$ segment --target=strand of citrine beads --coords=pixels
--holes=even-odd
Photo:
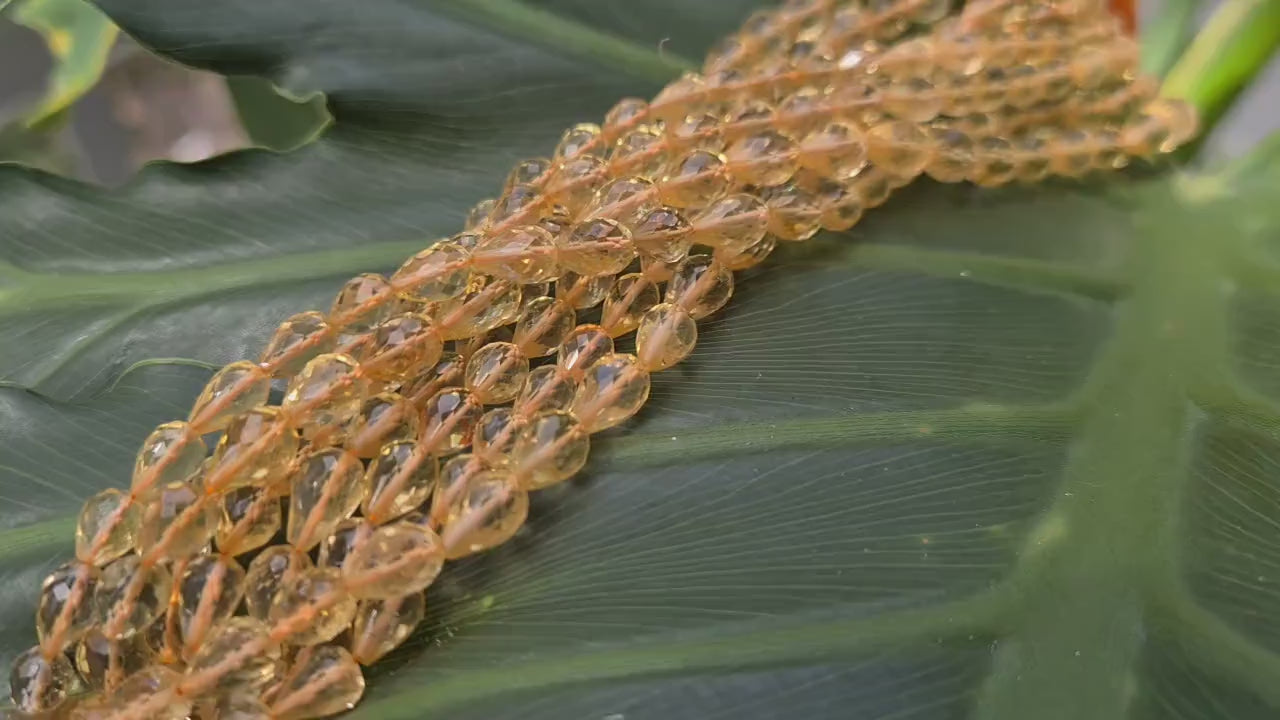
[[[499,199],[479,205],[464,233],[418,254],[389,278],[364,274],[345,285],[328,314],[304,313],[285,321],[258,362],[234,363],[215,375],[187,421],[164,425],[143,445],[130,491],[106,491],[89,501],[78,529],[76,561],[58,569],[45,584],[37,618],[39,645],[18,659],[12,679],[13,699],[27,711],[50,710],[84,684],[91,693],[74,711],[82,718],[221,717],[317,718],[350,707],[364,690],[358,665],[372,663],[406,638],[423,615],[423,593],[445,560],[494,547],[520,528],[527,512],[527,493],[570,477],[586,462],[590,434],[626,421],[647,399],[650,373],[682,361],[697,342],[697,321],[721,309],[733,291],[733,271],[757,264],[781,241],[807,240],[820,228],[845,229],[919,173],[991,185],[1105,168],[1171,149],[1191,134],[1194,120],[1177,104],[1153,100],[1149,82],[1133,77],[1133,48],[1108,16],[1092,6],[1053,5],[1033,16],[1022,3],[991,3],[956,17],[936,3],[794,2],[755,17],[708,59],[703,75],[680,78],[651,102],[623,100],[602,124],[570,128],[550,159],[521,163]],[[636,353],[615,353],[613,339],[635,331]],[[267,404],[272,378],[289,383],[281,405]],[[209,457],[202,436],[222,433]],[[599,323],[578,323],[599,305]]]

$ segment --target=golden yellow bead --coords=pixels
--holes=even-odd
[[[513,400],[519,392],[529,372],[529,360],[514,343],[497,342],[484,345],[469,358],[464,376],[466,389],[482,404],[501,404]]]
[[[502,196],[497,199],[488,219],[488,227],[495,228],[504,224],[510,219],[539,202],[540,196],[539,189],[527,183],[518,183],[506,187]]]
[[[424,503],[433,492],[438,476],[438,463],[415,440],[393,442],[383,446],[368,467],[364,485],[366,493],[361,504],[362,513],[375,523],[381,523],[411,511]]]
[[[338,448],[327,448],[308,453],[299,459],[297,468],[292,475],[286,530],[286,540],[300,550],[309,550],[330,534],[337,525],[353,513],[365,495],[364,468],[359,459],[349,451]]]
[[[103,635],[100,629],[93,628],[75,645],[74,660],[76,669],[87,685],[95,689],[113,690],[127,677],[147,666],[152,662],[154,655],[142,632],[121,640],[112,640]]]
[[[811,239],[821,227],[822,210],[820,197],[793,182],[766,190],[765,195],[765,202],[769,212],[768,229],[775,237],[790,241],[801,241]],[[749,247],[755,247],[760,241],[758,240]],[[748,248],[739,248],[737,252],[744,251]]]
[[[520,161],[509,173],[506,183],[507,188],[517,185],[526,185],[538,181],[552,166],[552,161],[548,158],[533,158]]]
[[[550,232],[538,225],[523,225],[498,232],[481,240],[472,254],[473,265],[478,270],[515,283],[528,284],[553,280],[559,273],[556,244]]]
[[[232,489],[221,498],[219,519],[215,537],[215,544],[221,552],[234,556],[259,548],[269,542],[282,525],[282,512],[279,498],[268,489],[249,486]]]
[[[78,678],[72,665],[62,653],[56,653],[47,658],[43,656],[38,646],[21,654],[14,660],[10,676],[10,696],[17,709],[24,713],[35,714],[53,710],[63,703],[67,697],[78,689]]]
[[[195,403],[190,414],[189,423],[199,433],[207,433],[225,428],[235,416],[265,402],[269,394],[271,377],[261,366],[249,361],[240,361],[229,365],[220,370],[212,377]]]
[[[573,414],[588,432],[595,433],[620,424],[638,412],[649,396],[650,384],[649,374],[632,355],[614,354],[601,359],[587,370],[574,403]]]
[[[391,282],[401,296],[420,303],[439,302],[456,298],[465,291],[470,273],[469,260],[471,255],[466,245],[473,244],[476,236],[468,234],[447,240],[443,240],[413,256],[401,266],[391,278]]]
[[[320,354],[333,351],[338,333],[328,324],[326,317],[322,313],[310,311],[291,316],[278,327],[260,357],[260,364],[271,367],[273,377],[280,378],[289,377],[301,370],[309,360]]]
[[[435,395],[425,403],[423,410],[423,428],[418,441],[424,449],[435,455],[445,455],[460,451],[470,443],[475,425],[483,411],[482,404],[475,400],[464,388],[446,388]]]
[[[735,272],[753,267],[761,263],[776,249],[778,242],[777,236],[767,233],[760,241],[748,248],[736,254],[729,253],[723,249],[717,249],[714,254],[715,259],[728,269]]]
[[[136,554],[130,554],[117,559],[103,569],[94,599],[95,612],[101,632],[110,639],[118,640],[144,631],[167,606],[172,585],[172,575],[162,564],[144,564]]]
[[[37,635],[43,647],[51,651],[59,651],[79,640],[91,627],[93,620],[93,601],[99,579],[99,570],[92,565],[80,562],[71,562],[58,567],[42,583],[36,614],[36,625]]]
[[[444,388],[459,386],[462,382],[462,377],[465,366],[465,359],[458,352],[445,352],[434,366],[427,366],[410,375],[401,386],[401,394],[408,398],[420,411],[431,397]]]
[[[769,219],[768,209],[757,196],[740,193],[722,198],[714,202],[695,217],[693,222],[695,230],[693,237],[695,242],[717,248],[723,247],[732,252],[740,251],[756,243],[766,232]]]
[[[259,619],[245,616],[235,616],[224,620],[215,626],[190,662],[186,672],[188,679],[217,677],[213,684],[216,690],[225,693],[242,693],[247,694],[259,692],[276,678],[281,654],[279,644],[262,642],[270,633],[270,627]],[[261,651],[249,653],[246,649],[262,646]]]
[[[697,329],[695,321],[688,311],[679,305],[664,303],[652,307],[642,318],[636,335],[637,357],[642,366],[652,373],[672,366],[689,356],[697,340]]]
[[[375,525],[371,521],[358,517],[352,517],[341,521],[329,536],[320,543],[316,567],[341,568],[353,551],[370,536],[375,529]]]
[[[585,277],[591,277],[616,274],[626,267],[635,256],[635,249],[629,229],[617,221],[607,218],[594,218],[576,225],[559,243],[559,258],[563,267]]]
[[[452,301],[430,308],[431,315],[445,340],[453,340],[469,338],[513,322],[519,312],[522,296],[522,290],[519,284],[485,275],[473,274],[472,281],[463,295]]]
[[[312,568],[313,564],[309,556],[289,545],[277,545],[266,548],[252,560],[247,570],[244,595],[246,608],[250,616],[260,620],[266,620],[274,597],[285,580],[302,571]]]
[[[590,443],[587,429],[571,414],[566,412],[542,412],[530,418],[521,430],[512,453],[513,470],[522,488],[530,490],[544,488],[567,479],[580,470],[585,464],[589,454]],[[587,373],[597,365],[593,364]]]
[[[270,487],[284,480],[290,462],[298,451],[300,440],[296,432],[285,425],[285,419],[279,408],[260,406],[236,418],[228,427],[219,443],[203,482],[206,491],[216,493],[243,486]]]
[[[771,186],[786,182],[797,170],[798,166],[795,140],[784,134],[771,130],[766,130],[732,142],[724,153],[734,178],[740,184]]]
[[[933,146],[928,136],[917,124],[905,121],[889,121],[872,126],[867,132],[868,150],[867,154],[870,161],[892,176],[903,178],[912,178],[919,175],[929,164],[932,158]]]
[[[545,365],[532,371],[514,404],[514,409],[524,415],[531,415],[541,411],[552,410],[569,410],[578,390],[578,382],[570,372],[557,365]]]
[[[648,111],[648,102],[638,98],[624,98],[614,105],[605,116],[603,127],[604,132],[616,137],[625,129],[643,121]]]
[[[601,358],[613,352],[613,339],[602,327],[595,325],[581,325],[570,334],[561,345],[557,354],[557,364],[563,369],[572,373],[580,373]]]
[[[395,522],[374,529],[369,537],[355,547],[342,565],[342,571],[345,582],[355,596],[362,599],[389,599],[421,591],[433,582],[441,570],[444,560],[444,549],[437,534],[430,529],[411,523]]]
[[[344,425],[357,413],[368,387],[368,380],[359,373],[356,361],[351,356],[340,354],[325,354],[313,359],[290,383],[283,400],[282,407],[294,414],[297,428],[307,437],[327,428]]]
[[[276,628],[288,623],[288,627],[297,629],[287,637],[290,644],[307,646],[328,642],[349,626],[355,611],[355,599],[346,591],[339,568],[317,568],[300,571],[284,579],[272,603],[268,618]]]
[[[154,487],[176,481],[185,480],[198,470],[207,455],[207,448],[197,432],[186,422],[177,421],[159,425],[144,442],[135,460],[131,486],[133,492],[145,495]]]
[[[591,154],[584,154],[565,162],[558,166],[548,189],[547,194],[563,205],[569,215],[577,215],[592,201],[599,188],[605,183],[607,176],[607,164],[601,157]]]
[[[652,126],[640,126],[621,135],[614,145],[610,158],[614,166],[628,173],[649,178],[659,177],[667,162],[666,151],[661,131]]]
[[[601,129],[598,125],[586,123],[576,125],[565,132],[555,150],[555,159],[561,161],[573,159],[595,145],[599,140]]]
[[[447,559],[454,559],[492,548],[511,538],[522,526],[528,515],[528,493],[517,486],[512,474],[488,470],[480,470],[460,476],[461,487],[456,488],[453,499],[445,508],[442,534]]]
[[[604,303],[601,325],[608,333],[615,338],[635,330],[639,325],[640,317],[651,307],[660,302],[659,286],[640,273],[631,273],[617,278]]]
[[[416,408],[405,398],[398,394],[387,392],[372,396],[365,400],[354,420],[347,446],[357,457],[370,458],[376,455],[382,446],[389,442],[416,438],[420,430],[420,420]]]
[[[694,319],[703,318],[717,311],[727,303],[732,295],[734,284],[732,272],[712,256],[700,254],[690,256],[676,267],[666,289],[665,301],[684,307]]]
[[[664,206],[652,211],[638,222],[633,230],[633,241],[641,254],[667,262],[677,262],[688,254],[692,242],[693,226],[681,211],[675,208]]]
[[[125,492],[115,489],[107,489],[96,494],[85,503],[78,517],[75,537],[77,558],[83,562],[95,565],[102,565],[124,555],[136,544],[140,518],[139,508]]]
[[[369,273],[360,275],[348,281],[339,292],[329,311],[329,321],[343,333],[364,333],[390,316],[395,308],[395,294],[389,281],[381,275]]]
[[[537,296],[525,302],[516,323],[513,340],[523,354],[529,357],[540,357],[554,352],[559,345],[576,324],[576,316],[573,308],[570,304],[556,298],[545,296]]]
[[[598,190],[589,207],[591,216],[611,219],[621,224],[630,225],[642,218],[657,206],[657,193],[653,181],[640,175],[617,178],[608,182]]]
[[[726,163],[723,156],[707,150],[696,150],[689,153],[673,164],[668,170],[660,189],[662,203],[679,208],[703,207],[726,192],[730,182],[726,169]]]
[[[230,617],[239,605],[245,590],[246,571],[234,559],[224,555],[202,555],[187,563],[177,585],[178,605],[183,642],[183,655],[188,658],[193,657],[215,625]]]
[[[398,646],[411,635],[425,615],[425,598],[423,593],[419,592],[395,598],[359,601],[351,635],[351,649],[353,657],[362,665],[370,665]]]
[[[269,717],[273,720],[307,720],[335,715],[352,709],[362,696],[365,685],[359,666],[346,649],[331,645],[304,648],[294,660],[288,672],[273,693]]]
[[[590,276],[582,276],[571,271],[566,271],[556,283],[555,293],[557,298],[567,303],[578,310],[585,310],[599,305],[607,294],[608,290],[612,283],[612,277],[608,275]]]
[[[177,561],[190,557],[202,551],[212,538],[218,526],[220,510],[217,503],[208,498],[201,488],[187,483],[171,483],[160,488],[155,496],[143,510],[136,544],[140,553],[161,560]]]
[[[503,407],[490,410],[481,417],[476,427],[472,445],[474,454],[489,465],[495,467],[501,467],[510,463],[510,456],[523,421],[512,409]]]
[[[390,382],[399,380],[414,369],[432,365],[439,361],[443,351],[443,340],[439,331],[425,315],[406,313],[388,319],[375,328],[371,339],[360,358],[362,370],[365,376],[373,380]]]

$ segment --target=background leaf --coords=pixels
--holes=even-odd
[[[429,595],[429,620],[413,641],[375,669],[357,718],[873,718],[878,719],[1273,718],[1279,703],[1280,494],[1271,486],[1280,457],[1280,317],[1276,313],[1280,219],[1268,181],[1278,169],[1273,155],[1226,174],[993,191],[922,184],[904,192],[849,233],[786,249],[743,280],[730,308],[704,327],[694,360],[655,378],[651,403],[633,423],[598,439],[582,479],[537,496],[529,528],[508,546],[453,566]],[[541,26],[494,21],[493,3],[312,0],[302,7],[286,0],[104,0],[100,5],[129,32],[177,59],[228,73],[261,75],[294,93],[325,92],[335,124],[317,141],[287,155],[252,150],[192,166],[152,165],[128,188],[112,194],[16,167],[0,167],[0,374],[0,559],[0,661],[27,647],[37,582],[70,552],[70,516],[92,489],[123,483],[134,449],[154,424],[182,415],[214,364],[254,355],[272,325],[293,311],[324,306],[346,275],[387,268],[433,238],[457,230],[467,206],[496,190],[515,159],[547,152],[564,126],[599,116],[621,95],[650,95],[671,69],[738,24],[752,2],[529,1]]]
[[[26,124],[32,126],[51,121],[95,85],[105,69],[109,52],[118,34],[118,29],[103,13],[84,0],[17,0],[7,8],[12,19],[37,31],[43,36],[54,59],[54,65],[48,81],[48,88],[44,97],[25,117]]]

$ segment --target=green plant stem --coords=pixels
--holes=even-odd
[[[1194,36],[1196,15],[1202,0],[1167,0],[1160,13],[1141,34],[1141,66],[1144,71],[1158,77],[1168,73]]]

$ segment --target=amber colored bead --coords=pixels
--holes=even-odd
[[[557,364],[563,369],[572,373],[580,373],[601,358],[613,352],[613,340],[603,328],[597,325],[581,325],[570,334],[561,345],[557,353]]]
[[[723,156],[707,150],[696,150],[689,153],[673,164],[668,170],[660,187],[661,199],[664,203],[679,208],[688,208],[704,206],[726,192],[730,182],[726,169],[726,163]]]
[[[282,525],[282,514],[279,497],[267,489],[248,486],[231,490],[222,497],[220,504],[221,511],[215,536],[215,544],[221,552],[234,556],[259,548],[269,542]]]
[[[648,108],[648,102],[639,98],[624,98],[616,103],[605,115],[603,126],[603,131],[616,137],[621,131],[643,121],[647,114]]]
[[[732,272],[712,256],[700,254],[691,256],[677,266],[666,290],[665,301],[685,308],[695,320],[708,316],[723,307],[730,300],[734,285]]]
[[[162,487],[143,511],[137,541],[138,551],[157,560],[177,561],[199,553],[213,537],[219,523],[219,508],[216,502],[211,502],[200,488],[186,483],[171,483]]]
[[[135,460],[131,486],[133,492],[145,495],[154,487],[176,481],[185,480],[198,470],[207,455],[207,448],[197,432],[186,422],[177,421],[159,425],[144,442]]]
[[[420,422],[417,410],[407,399],[395,393],[381,393],[365,400],[354,420],[346,446],[360,458],[372,458],[385,443],[416,438],[420,429]]]
[[[919,125],[905,121],[890,121],[870,127],[867,134],[869,160],[892,176],[903,178],[911,178],[920,174],[930,163],[934,146]]]
[[[271,377],[261,366],[249,361],[240,361],[229,365],[220,370],[212,377],[195,403],[190,414],[189,423],[199,434],[224,429],[233,417],[265,402],[269,394]]]
[[[865,213],[866,207],[863,199],[851,184],[828,183],[820,184],[819,195],[821,206],[821,224],[823,228],[835,231],[844,231],[850,229],[860,221]]]
[[[559,243],[560,261],[565,268],[585,277],[617,274],[635,258],[635,249],[629,229],[616,220],[606,218],[593,218],[575,226]]]
[[[611,219],[625,225],[630,225],[646,215],[656,206],[657,202],[655,187],[653,181],[641,176],[631,176],[614,179],[608,182],[598,190],[590,205],[591,214],[598,217]]]
[[[321,353],[332,352],[338,333],[330,326],[322,312],[309,311],[293,315],[280,324],[259,358],[260,364],[270,368],[273,377],[280,378],[289,377],[302,369],[308,361]]]
[[[102,634],[115,641],[144,631],[167,606],[172,582],[171,573],[161,564],[144,564],[136,554],[130,554],[117,559],[103,569],[94,599],[95,612]]]
[[[754,244],[766,233],[769,219],[769,211],[757,196],[740,193],[720,198],[694,217],[694,242],[718,248],[723,247],[732,252],[737,252]]]
[[[357,413],[368,386],[368,380],[360,375],[356,361],[349,356],[340,354],[325,354],[313,359],[290,383],[281,406],[295,418],[295,425],[307,437],[326,428],[344,425]]]
[[[612,283],[612,277],[608,275],[590,276],[582,276],[570,271],[566,271],[557,282],[555,292],[557,298],[567,303],[578,310],[585,310],[599,305],[607,294],[608,290]]]
[[[144,632],[119,640],[112,640],[103,635],[100,629],[93,628],[75,646],[74,661],[77,672],[90,688],[111,690],[117,687],[125,678],[150,664],[154,657],[154,653],[148,644]]]
[[[539,189],[525,182],[507,186],[502,196],[497,199],[488,220],[488,227],[497,228],[539,201]]]
[[[754,245],[736,254],[729,253],[723,249],[717,249],[714,254],[715,259],[728,269],[735,272],[753,267],[763,262],[777,247],[778,239],[775,235],[767,234]]]
[[[93,600],[99,580],[99,570],[92,565],[80,562],[71,562],[58,567],[42,583],[36,614],[37,636],[45,650],[59,651],[74,643],[88,631],[93,621]]]
[[[537,283],[552,280],[558,275],[556,244],[550,232],[538,225],[524,225],[504,230],[480,240],[472,256],[473,266],[478,270],[512,282],[523,284]]]
[[[769,212],[768,229],[777,238],[790,241],[801,241],[811,239],[821,227],[822,206],[820,198],[813,193],[793,183],[789,183],[768,189],[765,194],[765,202]]]
[[[665,303],[652,307],[642,318],[636,335],[637,357],[641,364],[650,371],[654,372],[673,366],[689,356],[697,340],[697,329],[695,321],[685,308],[670,303]]]
[[[557,365],[546,365],[532,370],[514,404],[514,409],[525,416],[548,410],[567,410],[571,407],[579,385],[572,373]]]
[[[76,557],[83,562],[102,566],[126,553],[135,545],[139,526],[140,517],[138,505],[131,502],[128,495],[118,489],[107,489],[91,497],[84,505],[79,515],[76,530]]]
[[[444,388],[462,385],[466,359],[456,352],[445,352],[434,366],[426,367],[402,385],[401,394],[409,398],[420,410],[426,402]]]
[[[505,465],[510,461],[509,457],[523,420],[509,407],[491,409],[482,416],[476,426],[472,445],[474,454],[491,466],[498,467]]]
[[[211,554],[198,557],[187,563],[177,586],[178,602],[183,642],[183,656],[191,658],[214,626],[233,615],[245,592],[246,571],[230,556]]]
[[[498,342],[488,344],[478,350],[469,358],[464,376],[466,388],[477,401],[486,404],[501,404],[511,401],[519,392],[529,372],[529,360],[514,343]]]
[[[443,340],[439,332],[425,315],[406,313],[388,319],[375,328],[360,360],[363,373],[372,380],[397,381],[416,368],[432,365],[440,359],[443,349]]]
[[[705,80],[700,74],[687,72],[664,87],[650,103],[650,116],[669,122],[673,122],[688,114],[694,102],[701,98],[706,86]]]
[[[410,636],[425,615],[425,598],[423,593],[419,592],[395,598],[359,601],[351,633],[351,649],[353,657],[362,665],[370,665],[394,649]]]
[[[260,620],[266,620],[273,600],[284,580],[299,572],[312,568],[313,564],[309,556],[295,548],[287,545],[276,545],[265,549],[252,560],[246,573],[244,600],[249,615]]]
[[[10,697],[19,711],[31,714],[41,713],[52,710],[62,704],[79,686],[79,679],[69,660],[62,653],[57,653],[48,658],[44,657],[39,646],[20,654],[14,661],[10,675]]]
[[[508,188],[517,185],[526,185],[538,181],[552,166],[552,161],[548,158],[530,158],[516,164],[507,177],[506,184]]]
[[[373,529],[371,535],[355,546],[342,566],[343,576],[352,593],[360,599],[388,599],[424,590],[438,575],[444,563],[444,551],[439,537],[430,529],[412,523],[396,522]]]
[[[370,536],[376,528],[376,523],[361,517],[351,517],[340,522],[331,534],[319,544],[316,567],[341,568],[353,551]]]
[[[786,135],[772,130],[767,130],[738,140],[729,145],[725,153],[732,175],[739,183],[768,186],[776,185],[787,181],[797,171],[796,141]]]
[[[448,240],[441,241],[411,257],[392,276],[390,282],[403,297],[422,303],[446,301],[458,297],[465,291],[470,274],[469,260],[470,253],[466,245],[474,242],[476,235],[466,233]]]
[[[558,160],[571,160],[595,145],[598,141],[601,134],[601,129],[597,124],[583,123],[574,126],[565,132],[555,150],[554,156]]]
[[[617,277],[604,303],[601,325],[609,334],[615,338],[630,332],[637,328],[641,317],[648,308],[660,303],[660,295],[658,286],[639,272]]]
[[[1017,168],[1013,146],[1008,140],[1000,137],[987,137],[981,139],[978,145],[978,162],[971,178],[975,183],[984,186],[997,186],[1006,184],[1016,177]]]
[[[423,504],[430,496],[434,489],[438,475],[438,462],[414,441],[396,441],[383,446],[366,470],[365,493],[361,506],[363,514],[375,523],[381,523],[404,514]]]
[[[632,355],[616,354],[601,359],[587,370],[573,407],[573,414],[589,432],[597,432],[618,425],[638,412],[648,398],[650,387],[649,374]]]
[[[567,479],[573,475],[585,465],[589,452],[589,437],[587,431],[572,414],[564,412],[543,412],[529,419],[522,429],[512,454],[514,471],[522,487],[531,490],[547,487]]]
[[[633,240],[638,251],[644,255],[657,258],[666,262],[676,262],[687,255],[692,242],[693,226],[681,211],[675,208],[664,206],[652,211],[638,222],[633,230]]]
[[[326,642],[334,638],[348,626],[354,616],[356,601],[344,588],[341,571],[335,568],[316,568],[300,571],[284,579],[267,616],[276,628],[288,621],[293,632],[288,635],[288,643],[296,645],[313,645]]]
[[[329,318],[331,323],[347,333],[364,333],[387,318],[395,309],[394,299],[395,295],[389,281],[381,275],[369,273],[360,275],[348,281],[340,291],[330,309]]]
[[[614,167],[631,174],[647,177],[658,177],[667,163],[666,150],[661,132],[652,126],[641,126],[623,134],[616,142],[611,153],[611,161]]]
[[[516,323],[513,339],[521,352],[527,357],[540,357],[554,352],[564,338],[576,326],[576,316],[573,307],[564,301],[549,296],[537,296],[525,302]]]
[[[895,187],[894,178],[884,170],[877,166],[870,164],[859,171],[858,175],[846,182],[850,192],[861,198],[865,209],[877,207],[887,201]]]
[[[365,683],[359,666],[346,649],[333,645],[305,647],[293,661],[289,670],[275,691],[270,706],[270,717],[274,720],[307,720],[335,715],[352,709],[363,695]]]
[[[291,479],[291,489],[286,526],[286,537],[288,542],[301,550],[309,550],[331,533],[338,523],[351,515],[359,505],[365,493],[363,465],[355,455],[345,449],[327,448],[311,452],[301,457]]]
[[[669,133],[677,147],[684,149],[695,148],[710,149],[715,150],[723,147],[724,142],[721,118],[713,113],[701,113],[688,115],[669,128]]]
[[[508,540],[522,527],[528,515],[528,493],[517,486],[513,476],[508,473],[488,470],[480,470],[461,477],[462,487],[456,489],[451,502],[445,507],[442,536],[447,559],[454,559],[492,548]]]
[[[219,443],[203,481],[206,491],[215,493],[243,486],[269,487],[284,480],[289,464],[299,448],[300,440],[296,432],[286,426],[284,414],[277,408],[262,405],[238,417],[228,427]]]
[[[968,134],[949,127],[944,126],[933,130],[934,153],[925,169],[928,175],[938,181],[950,183],[959,182],[967,178],[972,171],[975,160],[975,143]]]
[[[459,451],[469,444],[475,425],[483,411],[482,404],[471,397],[470,393],[461,388],[445,388],[425,403],[423,410],[423,424],[419,442],[424,449],[435,455],[444,455]]]
[[[463,295],[433,311],[433,316],[445,340],[454,340],[473,337],[514,321],[519,312],[522,296],[521,285],[512,282],[477,274]]]
[[[260,619],[244,616],[234,616],[221,621],[209,632],[204,642],[191,660],[186,672],[189,678],[215,676],[214,687],[224,693],[254,693],[260,691],[274,680],[278,671],[281,652],[279,644],[263,642],[272,629]],[[261,646],[261,650],[250,653],[247,649]]]
[[[588,205],[607,178],[607,164],[602,158],[591,154],[583,154],[562,164],[558,168],[546,192],[564,206],[570,215],[576,215]]]

